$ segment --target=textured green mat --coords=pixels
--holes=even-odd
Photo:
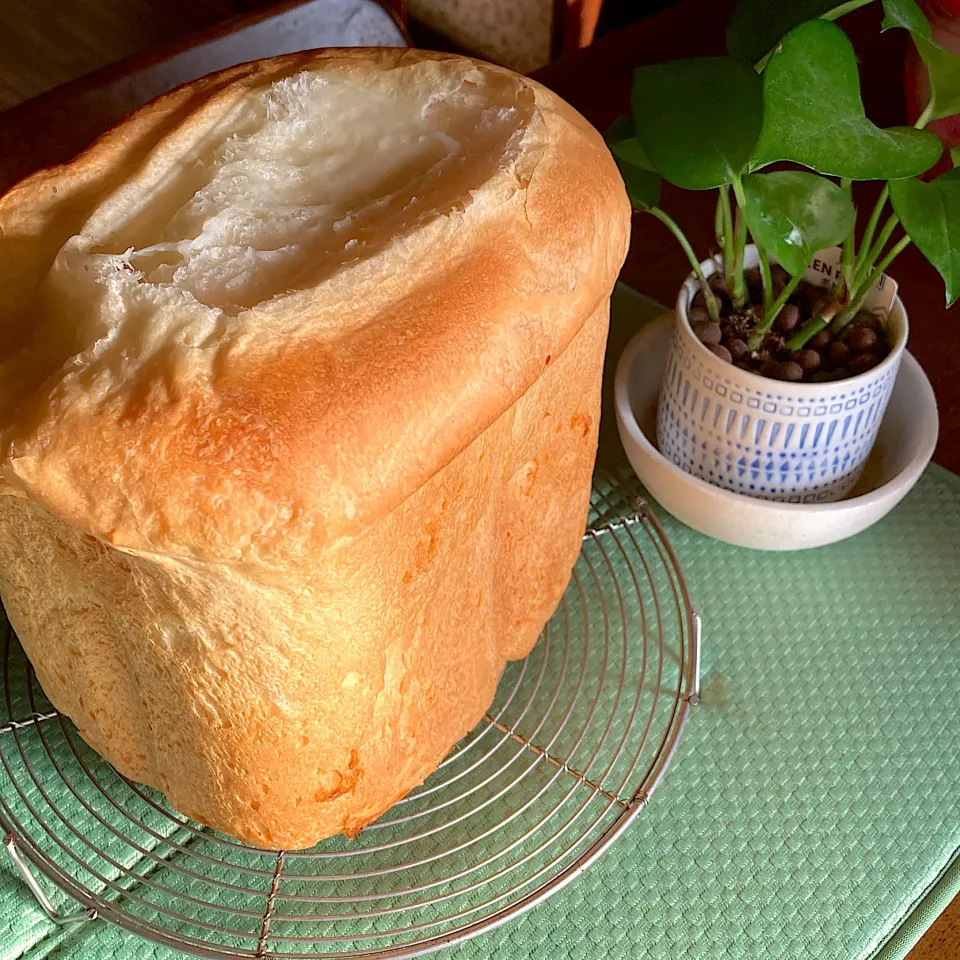
[[[695,710],[665,781],[638,820],[590,870],[524,918],[443,954],[458,960],[529,957],[547,960],[624,960],[628,958],[891,958],[903,956],[960,886],[960,494],[960,479],[933,466],[905,502],[875,528],[847,542],[800,554],[761,555],[708,540],[663,516],[703,619],[702,704]],[[0,960],[172,958],[178,954],[148,945],[100,921],[57,931],[0,856]],[[643,306],[621,300],[614,349],[634,327]]]

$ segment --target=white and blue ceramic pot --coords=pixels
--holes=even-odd
[[[822,383],[791,383],[767,378],[740,369],[713,354],[693,334],[686,313],[698,287],[692,274],[681,290],[677,303],[675,324],[658,406],[657,441],[662,454],[682,469],[714,485],[749,496],[794,503],[830,502],[842,498],[857,483],[875,439],[895,383],[908,335],[908,318],[899,297],[895,297],[884,321],[891,351],[877,367],[845,380]],[[705,275],[712,275],[720,266],[713,260],[701,264]],[[757,266],[756,248],[748,248],[746,267]]]

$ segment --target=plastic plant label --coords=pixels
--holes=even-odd
[[[842,269],[842,249],[838,247],[831,247],[818,252],[804,274],[804,280],[811,284],[825,288],[834,288]],[[887,275],[882,275],[870,289],[864,301],[863,309],[877,314],[885,322],[889,314],[898,290],[898,283]]]

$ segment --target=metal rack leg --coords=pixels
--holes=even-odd
[[[97,911],[92,908],[79,910],[75,913],[65,914],[60,913],[52,903],[40,885],[31,868],[18,849],[16,838],[13,834],[8,834],[4,837],[3,844],[11,861],[24,882],[33,894],[44,913],[54,923],[61,926],[97,919]]]

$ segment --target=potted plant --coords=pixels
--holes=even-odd
[[[639,68],[635,73],[631,116],[618,119],[607,135],[635,208],[659,218],[679,240],[693,270],[677,301],[676,323],[658,409],[658,442],[663,455],[700,478],[739,493],[798,502],[839,500],[856,483],[873,443],[894,383],[908,333],[907,314],[886,271],[908,244],[914,243],[944,277],[948,306],[960,296],[960,169],[952,169],[927,183],[918,178],[940,161],[943,146],[925,124],[960,110],[960,59],[932,43],[930,26],[914,0],[884,0],[884,27],[908,28],[924,58],[930,81],[930,99],[914,128],[879,129],[864,114],[854,48],[832,16],[864,3],[771,5],[764,0],[742,0],[730,21],[727,57],[701,58]],[[717,190],[715,255],[702,261],[659,201],[662,178],[686,190]],[[860,236],[856,236],[853,181],[884,181],[880,196]],[[822,17],[798,23],[795,5]]]

